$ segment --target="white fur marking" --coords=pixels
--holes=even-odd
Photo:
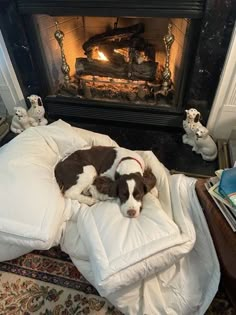
[[[93,183],[94,180],[97,175],[96,169],[92,165],[88,165],[83,167],[83,173],[79,174],[79,177],[76,184],[69,188],[65,193],[65,197],[77,200],[82,203],[84,203],[88,205],[93,205],[96,201],[94,198],[87,196],[82,195],[82,192],[87,190],[89,186]]]
[[[133,217],[137,217],[139,215],[141,207],[141,201],[137,201],[134,197],[133,194],[136,182],[135,184],[135,182],[132,178],[131,180],[127,180],[128,189],[129,193],[129,197],[126,202],[121,205],[121,211],[124,216],[129,216],[127,212],[129,210],[135,210],[136,212],[135,216]]]

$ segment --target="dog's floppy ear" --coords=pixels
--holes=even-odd
[[[195,117],[194,120],[195,123],[199,122],[201,118],[201,116],[199,112]]]
[[[143,177],[143,181],[145,189],[145,191],[146,193],[150,191],[155,186],[156,182],[156,178],[152,172],[150,168],[147,168],[144,172]]]
[[[105,194],[111,197],[117,197],[117,182],[105,176],[100,176],[96,177],[93,184],[94,184],[99,193]]]
[[[43,105],[41,98],[42,97],[38,97],[37,102],[38,100],[38,105],[40,106],[44,106]]]

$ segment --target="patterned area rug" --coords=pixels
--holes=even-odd
[[[118,311],[106,300],[100,297],[98,293],[94,288],[79,272],[70,260],[69,256],[62,252],[57,246],[47,251],[35,251],[8,262],[0,263],[0,315],[27,315],[31,314],[48,315],[109,315],[123,315]],[[231,315],[235,314],[224,293],[219,292],[206,314],[209,315]]]
[[[45,315],[70,315],[79,314],[83,315],[88,314],[95,315],[120,315],[122,314],[103,298],[100,297],[98,293],[90,283],[80,274],[67,255],[61,251],[57,246],[47,251],[35,251],[8,262],[0,263],[0,315],[23,315],[36,314]]]

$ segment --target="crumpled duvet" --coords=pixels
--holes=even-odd
[[[195,179],[188,178],[183,175],[171,175],[152,153],[147,151],[138,153],[144,158],[146,165],[150,166],[157,179],[158,198],[149,193],[145,196],[141,215],[135,219],[124,218],[120,212],[117,200],[112,201],[100,202],[91,207],[80,205],[72,218],[67,224],[61,244],[63,250],[67,252],[82,274],[94,285],[101,295],[105,297],[125,314],[141,315],[170,314],[187,315],[204,314],[212,300],[218,288],[220,274],[218,261],[205,219],[195,193]]]
[[[163,315],[168,314],[185,315],[203,314],[212,300],[218,288],[220,274],[218,261],[205,219],[195,193],[195,180],[181,175],[170,175],[168,171],[151,152],[140,152],[147,166],[150,166],[157,179],[158,198],[149,193],[145,198],[141,215],[136,219],[123,218],[116,200],[100,202],[90,207],[62,197],[54,177],[54,167],[58,160],[80,147],[95,145],[118,145],[107,136],[72,127],[62,121],[58,121],[48,126],[30,128],[1,149],[1,178],[12,182],[5,188],[5,180],[0,181],[2,196],[1,200],[4,204],[1,209],[0,240],[0,261],[17,257],[34,249],[46,249],[59,241],[63,250],[68,253],[79,270],[97,289],[100,293],[125,314],[136,315]],[[28,198],[24,198],[26,186]],[[50,191],[47,187],[54,187]]]

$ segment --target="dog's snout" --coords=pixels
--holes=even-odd
[[[136,213],[136,211],[132,209],[131,209],[127,211],[128,216],[131,217],[135,217]]]

